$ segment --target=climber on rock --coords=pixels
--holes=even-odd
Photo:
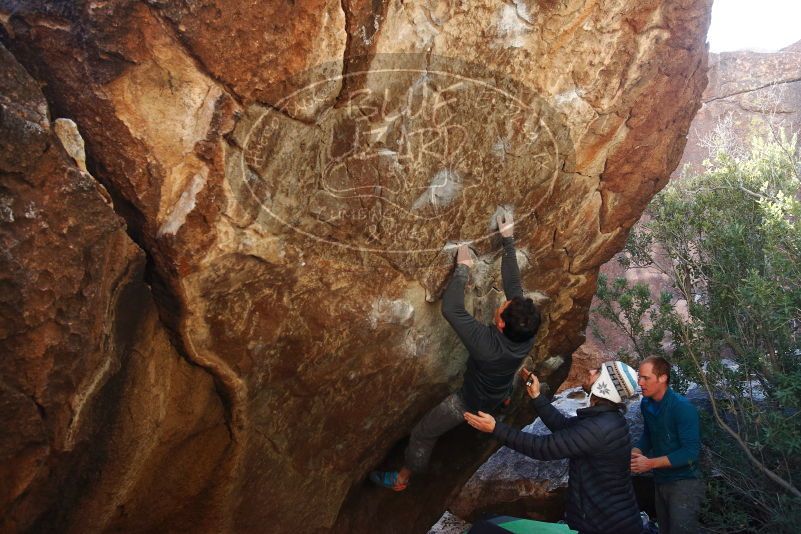
[[[423,473],[427,468],[433,448],[439,437],[464,422],[464,411],[495,412],[509,396],[517,370],[531,349],[540,323],[540,314],[532,299],[525,297],[521,285],[514,244],[512,215],[507,213],[496,218],[503,245],[501,272],[506,300],[497,308],[493,325],[481,324],[464,307],[464,292],[469,270],[473,263],[467,245],[461,245],[457,252],[455,272],[444,293],[441,312],[453,328],[469,353],[463,384],[460,390],[452,394],[426,414],[413,429],[405,454],[403,467],[398,471],[373,471],[369,478],[377,485],[398,491],[405,490],[413,473]]]
[[[527,390],[542,421],[553,434],[543,436],[523,432],[496,421],[491,415],[483,412],[463,414],[469,425],[483,432],[491,433],[506,446],[537,460],[569,459],[569,477],[565,518],[568,526],[582,534],[641,534],[643,527],[630,476],[631,440],[628,424],[623,414],[625,407],[623,401],[635,394],[637,389],[637,372],[623,362],[616,361],[603,363],[599,369],[590,370],[582,387],[590,396],[590,406],[577,411],[577,417],[567,417],[552,406],[548,398],[540,393],[539,380],[532,373],[527,382]]]

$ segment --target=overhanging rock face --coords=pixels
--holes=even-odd
[[[113,525],[125,531],[159,530],[161,524],[177,528],[213,518],[220,493],[216,480],[218,470],[224,469],[230,440],[223,408],[211,377],[179,356],[171,345],[144,280],[145,255],[126,234],[124,221],[114,213],[108,194],[85,169],[81,140],[73,123],[64,119],[52,121],[41,89],[4,47],[0,46],[0,225],[0,319],[0,425],[0,532],[100,531]],[[181,501],[196,503],[194,511],[177,506]]]
[[[159,315],[180,358],[212,382],[228,428],[226,447],[214,458],[215,474],[188,466],[159,508],[176,510],[174,525],[164,514],[148,526],[146,502],[132,495],[101,515],[81,500],[57,517],[75,530],[90,512],[99,530],[121,528],[134,516],[141,528],[193,528],[206,531],[365,531],[379,519],[387,531],[421,531],[437,520],[450,493],[493,448],[493,442],[466,431],[444,442],[440,452],[447,460],[433,482],[404,495],[401,507],[361,484],[366,472],[380,461],[422,413],[458,385],[466,354],[440,315],[438,298],[452,268],[452,243],[470,240],[479,259],[467,302],[477,315],[488,320],[499,301],[499,246],[490,221],[499,208],[514,211],[524,286],[544,302],[544,322],[532,357],[553,388],[566,376],[570,353],[580,344],[598,268],[622,246],[628,229],[675,167],[706,81],[705,35],[711,1],[539,1],[499,3],[300,1],[285,4],[226,1],[0,2],[3,42],[39,82],[56,116],[71,117],[86,142],[88,168],[109,192],[132,237],[147,253]],[[200,401],[178,389],[174,403],[193,405]],[[175,435],[194,435],[198,422],[175,428]],[[46,512],[60,505],[43,498],[32,505]],[[141,462],[136,473],[155,473],[160,464]],[[207,510],[192,525],[187,510]],[[513,410],[510,422],[526,415]]]

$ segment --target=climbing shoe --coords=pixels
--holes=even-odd
[[[406,489],[408,483],[403,483],[399,482],[398,471],[372,471],[369,476],[370,481],[379,486],[390,489],[394,491],[402,491]]]

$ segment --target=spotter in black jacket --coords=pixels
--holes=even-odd
[[[602,404],[578,410],[576,417],[566,417],[550,404],[544,394],[533,400],[542,421],[552,431],[551,435],[539,436],[522,432],[499,422],[492,434],[510,448],[538,460],[569,459],[569,476],[566,515],[567,525],[583,534],[641,534],[642,524],[630,477],[630,463],[631,441],[628,425],[621,411],[612,406]]]

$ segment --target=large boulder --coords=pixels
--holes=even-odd
[[[38,81],[57,115],[73,118],[85,140],[87,166],[108,191],[129,232],[148,255],[148,275],[162,320],[183,363],[213,381],[217,409],[222,406],[230,440],[211,477],[206,455],[187,479],[174,481],[180,493],[202,478],[214,500],[212,517],[193,499],[172,517],[138,516],[142,528],[228,529],[234,531],[366,531],[380,519],[385,531],[423,531],[438,518],[448,497],[493,450],[496,444],[464,428],[443,441],[435,457],[434,476],[399,496],[362,486],[365,473],[381,462],[425,411],[458,386],[466,352],[440,315],[438,300],[452,266],[452,242],[471,240],[479,261],[467,297],[468,307],[486,321],[499,301],[499,246],[490,221],[501,206],[515,212],[524,286],[546,306],[533,363],[554,390],[568,373],[571,352],[580,345],[599,266],[617,251],[651,196],[663,186],[680,158],[688,127],[706,83],[706,34],[711,0],[516,1],[511,3],[377,2],[306,0],[264,4],[241,0],[70,2],[0,0],[0,37]],[[82,500],[64,522],[68,527],[90,514],[98,528],[115,528],[114,515],[100,514]],[[506,417],[514,424],[532,416],[520,403]],[[200,409],[197,400],[177,389],[175,403]]]
[[[39,86],[0,44],[0,284],[0,424],[0,529],[4,532],[31,531],[96,531],[112,528],[131,531],[151,529],[161,524],[188,525],[202,512],[204,521],[216,514],[214,473],[224,462],[230,441],[220,397],[216,394],[212,376],[189,363],[175,351],[161,323],[144,279],[145,255],[126,234],[124,221],[114,213],[108,193],[85,169],[82,140],[72,120],[52,120]]]

